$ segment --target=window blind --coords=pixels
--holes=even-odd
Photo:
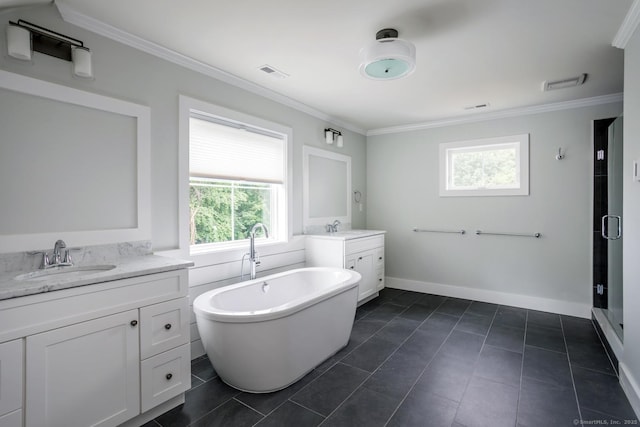
[[[189,168],[191,177],[236,180],[282,184],[284,180],[284,138],[279,135],[229,122],[219,122],[192,116],[189,122]]]

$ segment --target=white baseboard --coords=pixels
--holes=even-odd
[[[191,342],[191,360],[196,359],[196,358],[206,354],[204,347],[200,338],[196,340]]]
[[[629,370],[627,366],[623,362],[619,362],[620,379],[620,383],[622,388],[626,395],[637,417],[640,418],[640,387],[638,383]]]
[[[591,318],[591,305],[559,300],[495,291],[483,289],[477,289],[465,287],[412,280],[390,277],[385,277],[385,284],[386,287],[440,295],[518,307],[584,318]]]

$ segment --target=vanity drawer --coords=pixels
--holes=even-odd
[[[376,236],[361,238],[353,239],[345,241],[345,254],[350,254],[362,251],[384,246],[384,235],[378,235]]]
[[[153,305],[140,308],[140,323],[141,327],[140,332],[141,358],[143,360],[152,356],[179,346],[189,342],[190,324],[189,304],[188,297],[185,297]]]
[[[157,355],[141,362],[141,410],[144,412],[189,389],[191,386],[190,344],[186,344],[179,347]]]
[[[23,389],[23,369],[24,363],[23,340],[18,339],[13,341],[0,344],[0,416],[19,409],[22,407]],[[0,417],[0,426],[12,424],[3,424],[4,417]],[[6,419],[13,419],[11,416]]]

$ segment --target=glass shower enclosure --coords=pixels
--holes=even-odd
[[[601,217],[601,237],[606,241],[607,251],[607,307],[603,311],[612,328],[622,343],[624,326],[623,321],[622,246],[623,236],[623,221],[622,216],[623,198],[622,194],[623,190],[623,140],[622,136],[623,118],[619,117],[609,126],[606,157],[607,161],[607,207],[606,214]]]
[[[604,335],[610,357],[615,361],[622,355],[624,334],[623,307],[623,244],[624,220],[622,216],[623,198],[623,117],[600,119],[593,122],[594,161],[593,226],[593,303],[592,315],[600,332]]]

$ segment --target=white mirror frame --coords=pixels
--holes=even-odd
[[[351,200],[352,189],[351,170],[351,157],[337,153],[304,145],[303,148],[303,226],[305,230],[310,226],[323,226],[337,220],[344,224],[351,224],[352,219]],[[344,162],[347,170],[346,195],[345,201],[346,209],[346,216],[317,217],[311,218],[309,204],[310,200],[309,187],[309,160],[310,156],[320,157],[337,161]]]
[[[35,233],[31,234],[0,235],[0,253],[5,253],[52,248],[55,241],[62,238],[73,246],[82,246],[144,240],[151,240],[150,165],[150,111],[149,107],[96,94],[0,70],[0,88],[15,92],[21,93],[65,103],[99,110],[132,118],[136,120],[137,170],[137,224],[133,228],[79,231]]]

